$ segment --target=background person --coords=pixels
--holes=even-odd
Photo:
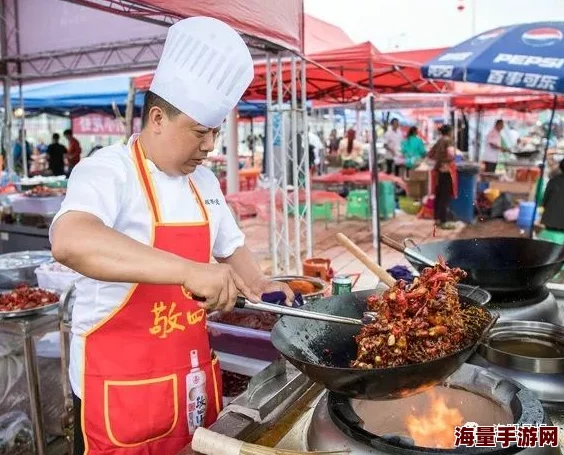
[[[489,131],[486,137],[485,151],[484,154],[485,172],[490,173],[495,173],[499,159],[500,152],[508,152],[510,151],[505,144],[501,133],[504,128],[504,120],[498,119],[495,123],[493,128]]]
[[[434,207],[434,213],[437,226],[442,229],[453,229],[454,225],[448,222],[448,209],[453,196],[456,196],[457,188],[457,177],[456,168],[454,164],[455,150],[452,138],[452,127],[449,125],[443,125],[440,129],[440,137],[430,150],[428,157],[435,162],[435,167],[432,174],[433,178],[433,182],[432,186],[435,192]]]
[[[403,136],[399,128],[399,120],[394,117],[384,136],[384,147],[386,151],[386,174],[392,174],[399,175],[399,170],[397,166],[395,166],[395,160],[399,155],[401,151],[401,145],[403,140]]]
[[[53,176],[60,176],[65,174],[65,167],[64,158],[67,153],[67,149],[63,145],[59,143],[60,137],[59,133],[54,133],[52,137],[52,142],[47,148],[46,153],[48,158],[49,168]]]

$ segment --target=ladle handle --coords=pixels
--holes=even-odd
[[[383,282],[388,286],[391,287],[395,284],[396,280],[387,272],[366,255],[363,251],[346,236],[339,232],[336,236],[339,243],[359,260]]]
[[[387,236],[383,235],[380,238],[381,242],[395,250],[403,253],[410,258],[414,260],[422,263],[430,267],[434,267],[436,263],[413,249],[409,248],[397,241]]]
[[[393,249],[399,252],[404,253],[404,252],[407,248],[406,246],[399,242],[387,236],[381,234],[380,238],[381,242]]]
[[[363,320],[352,318],[304,310],[283,305],[272,304],[264,302],[254,303],[249,301],[243,296],[237,296],[235,307],[241,309],[246,308],[246,309],[270,313],[285,316],[290,316],[303,318],[313,320],[353,325],[364,325]],[[198,296],[191,296],[196,301],[205,302],[205,298]]]

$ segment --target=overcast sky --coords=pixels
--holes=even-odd
[[[306,12],[326,21],[340,26],[355,42],[372,41],[375,46],[382,51],[401,49],[415,49],[452,46],[466,39],[473,34],[473,10],[475,14],[475,34],[497,27],[517,23],[554,20],[559,21],[564,20],[564,0],[304,0]],[[462,12],[456,8],[459,4],[466,6]]]

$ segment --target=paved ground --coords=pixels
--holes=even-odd
[[[357,289],[372,288],[375,283],[373,275],[354,257],[340,246],[335,239],[335,233],[342,232],[367,252],[372,258],[377,259],[376,249],[372,245],[372,237],[371,228],[368,221],[356,220],[344,220],[340,222],[330,222],[326,229],[325,222],[319,221],[315,222],[314,229],[314,257],[329,258],[336,273],[362,273],[361,277],[357,285]],[[457,229],[450,231],[433,230],[433,221],[418,219],[414,216],[398,212],[395,218],[382,222],[381,227],[383,234],[401,241],[406,238],[410,238],[419,243],[459,238],[517,236],[521,235],[515,224],[499,220],[481,222],[474,225],[466,225],[457,222]],[[247,237],[248,241],[256,255],[260,258],[263,270],[268,273],[271,267],[268,249],[268,227],[267,222],[255,218],[242,221],[241,226]],[[386,246],[382,246],[382,265],[386,268],[401,264],[408,265],[402,254],[395,251]]]

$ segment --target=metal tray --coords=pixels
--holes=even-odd
[[[21,310],[8,311],[4,311],[0,310],[0,319],[18,318],[23,317],[28,317],[48,312],[58,307],[60,303],[60,299],[59,301],[55,302],[39,307]],[[41,288],[41,290],[48,291],[60,296],[60,293],[51,289],[45,289]],[[6,294],[14,291],[12,290],[7,290],[0,292],[2,294]]]
[[[55,303],[48,304],[41,307],[22,310],[11,311],[9,312],[4,311],[0,311],[0,319],[16,318],[33,316],[39,314],[45,313],[59,306],[59,302],[53,302]]]

